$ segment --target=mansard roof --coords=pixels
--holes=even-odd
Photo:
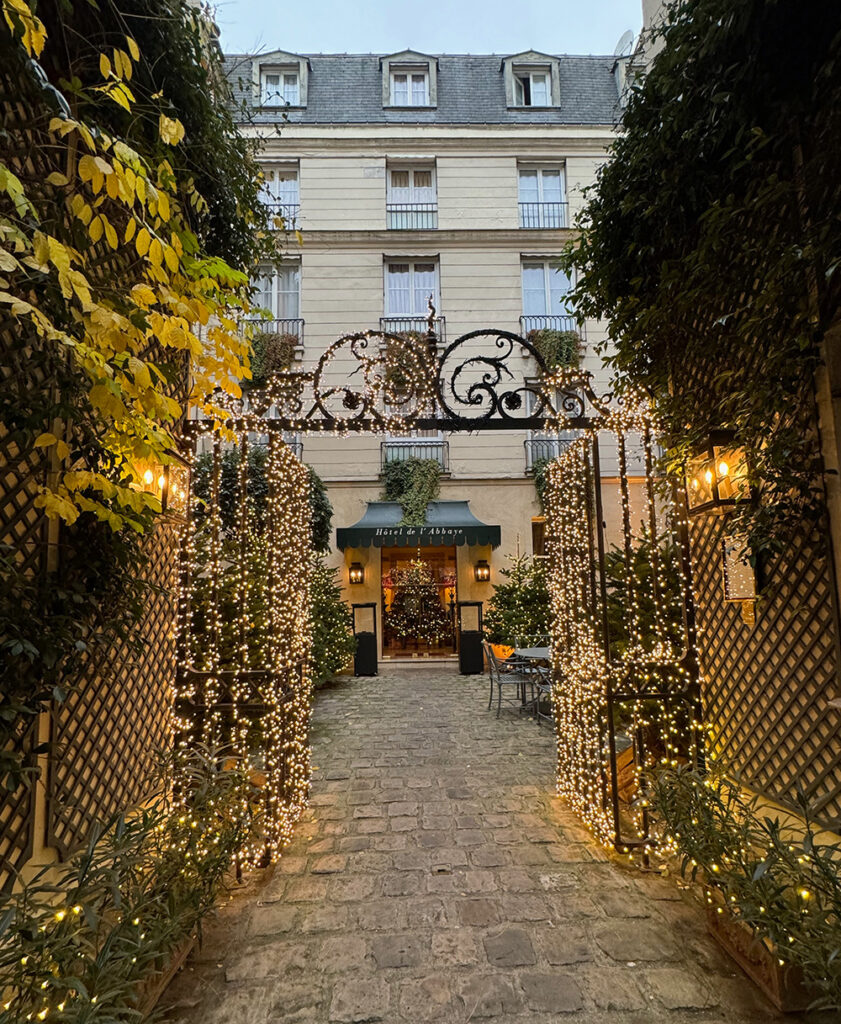
[[[559,102],[554,108],[510,108],[506,102],[505,79],[500,62],[510,59],[496,54],[487,55],[451,54],[427,55],[408,50],[400,54],[323,54],[289,55],[309,62],[310,69],[306,107],[284,109],[283,118],[290,123],[319,124],[506,124],[613,125],[622,113],[613,69],[615,56],[538,55],[540,59],[558,60]],[[410,55],[413,60],[437,60],[437,102],[435,107],[395,108],[383,105],[382,62]],[[255,66],[277,62],[279,50],[268,54],[232,54],[225,56],[225,65],[237,106],[246,106],[249,121],[258,124],[277,123],[278,111],[254,106],[253,75]]]

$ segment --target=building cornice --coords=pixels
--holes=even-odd
[[[303,246],[299,245],[293,234],[289,235],[288,252],[305,252],[315,248],[367,249],[388,254],[412,252],[435,253],[443,247],[493,248],[535,254],[539,252],[552,253],[559,252],[569,241],[578,238],[578,231],[571,229],[532,230],[514,227],[486,229],[440,229],[433,231],[398,231],[381,229],[333,231],[319,230],[307,230],[304,226],[302,230]]]

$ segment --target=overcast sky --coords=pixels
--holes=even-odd
[[[625,29],[637,33],[641,26],[641,0],[419,0],[306,0],[300,3],[277,0],[217,0],[217,22],[220,28],[223,48],[228,52],[256,52],[282,49],[293,52],[395,52],[408,47],[430,53],[516,53],[530,48],[550,53],[611,54]]]

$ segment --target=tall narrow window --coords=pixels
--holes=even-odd
[[[296,167],[269,167],[262,170],[264,179],[261,191],[261,200],[275,214],[283,217],[287,227],[295,227],[300,207],[298,171]]]
[[[387,225],[389,229],[420,230],[433,229],[437,227],[437,203],[434,168],[393,167],[388,169],[387,206]]]
[[[438,281],[437,264],[434,262],[407,261],[386,263],[386,276],[385,305],[386,317],[425,318],[428,313],[428,300],[431,295],[434,303],[437,307]]]
[[[520,228],[561,228],[566,226],[565,178],[563,168],[521,168],[519,170],[519,202]]]
[[[262,265],[254,282],[257,290],[253,302],[262,309],[268,310],[275,320],[298,320],[300,316],[300,267],[298,263],[288,262],[272,267]]]
[[[564,272],[550,261],[527,261],[522,264],[523,313],[527,317],[562,317],[571,318],[567,302],[567,298],[570,288],[570,281]]]
[[[408,70],[391,71],[391,106],[429,106],[429,76],[427,71],[416,71]]]

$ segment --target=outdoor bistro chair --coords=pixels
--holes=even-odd
[[[516,688],[516,694],[514,698],[505,697],[505,703],[514,706],[520,710],[527,705],[526,694],[526,688],[529,684],[531,675],[528,663],[513,656],[503,660],[496,656],[490,644],[485,642],[484,646],[489,668],[490,688],[488,711],[492,707],[495,689],[497,698],[497,713],[495,717],[499,718],[503,700],[503,692],[505,688]]]
[[[551,669],[542,665],[533,666],[529,680],[532,695],[530,704],[539,727],[541,720],[552,722],[553,718],[551,710],[551,698],[552,684]],[[549,713],[542,711],[541,707],[548,704],[550,709]]]

